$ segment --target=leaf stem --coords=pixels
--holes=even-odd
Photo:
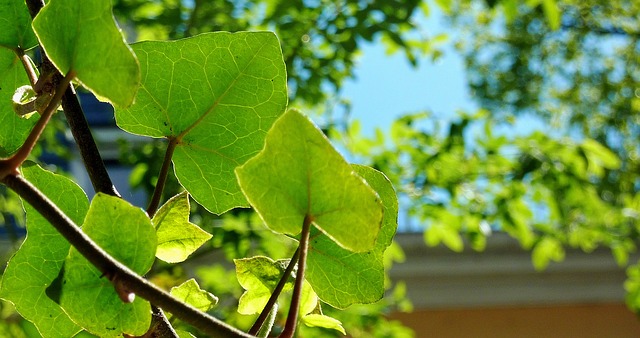
[[[269,316],[272,309],[276,304],[278,298],[290,276],[292,271],[296,264],[299,256],[300,250],[300,245],[296,250],[292,256],[288,265],[278,283],[274,289],[267,303],[251,328],[248,333],[253,335],[257,335],[266,320]]]
[[[57,231],[103,274],[110,280],[117,280],[130,291],[147,300],[154,305],[172,313],[183,321],[192,325],[212,337],[243,337],[248,338],[253,337],[197,309],[174,298],[168,293],[140,276],[112,257],[96,244],[65,214],[50,200],[22,176],[18,174],[13,174],[3,177],[0,181],[17,193],[55,227]]]
[[[21,62],[29,79],[32,88],[35,88],[38,80],[38,77],[29,58],[21,48],[15,50],[15,52],[20,59]]]
[[[174,151],[179,142],[178,138],[170,138],[167,147],[163,161],[162,166],[158,175],[158,179],[151,200],[147,209],[147,213],[151,219],[159,207],[159,206],[162,195],[167,179],[168,173],[170,169],[171,162]]]
[[[313,217],[307,214],[304,218],[299,247],[300,251],[298,262],[298,267],[293,292],[292,298],[285,326],[283,331],[279,337],[282,338],[291,338],[294,336],[298,319],[299,307],[306,265],[306,261],[308,250],[308,245],[310,234],[310,228],[313,221]]]
[[[69,85],[71,81],[75,76],[75,72],[69,72],[63,79],[58,86],[52,99],[42,113],[38,121],[35,125],[18,151],[9,158],[0,160],[0,179],[18,172],[17,170],[28,157],[32,151],[39,138],[49,121],[51,117],[56,110],[66,89]]]

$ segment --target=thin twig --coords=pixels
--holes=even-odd
[[[267,303],[251,328],[248,333],[253,335],[257,335],[265,321],[268,318],[272,308],[273,308],[276,303],[278,298],[290,276],[292,271],[296,264],[299,256],[300,250],[300,245],[294,253],[288,265],[278,283],[274,289]]]
[[[18,174],[14,174],[4,177],[0,181],[17,193],[55,227],[57,231],[106,277],[110,280],[115,280],[128,290],[147,300],[152,304],[172,313],[183,321],[197,328],[211,337],[242,337],[249,338],[253,337],[197,309],[174,298],[168,293],[135,273],[112,257],[96,244],[65,214],[50,200],[22,176]]]
[[[279,337],[282,338],[291,338],[294,336],[298,319],[298,315],[301,295],[306,265],[306,261],[308,250],[308,245],[310,234],[310,230],[313,219],[310,215],[306,215],[303,222],[302,233],[301,231],[299,248],[300,252],[298,262],[298,268],[295,281],[292,298],[286,322],[283,331]]]
[[[152,198],[147,209],[147,213],[151,219],[159,207],[159,206],[170,168],[172,157],[175,149],[179,142],[178,138],[170,138],[167,147],[163,161],[162,166],[158,175],[158,179],[156,184]]]

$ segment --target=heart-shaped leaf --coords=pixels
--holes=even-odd
[[[110,0],[50,0],[41,10],[33,21],[33,27],[42,47],[52,62],[61,73],[66,75],[70,72],[75,72],[77,80],[99,97],[121,107],[129,106],[133,101],[140,82],[140,72],[137,60],[126,42],[113,17]]]
[[[172,139],[177,142],[173,158],[176,175],[181,183],[196,201],[212,212],[219,214],[237,206],[247,206],[247,202],[239,188],[233,170],[253,156],[262,148],[265,135],[275,120],[283,113],[287,103],[286,74],[279,42],[272,32],[246,32],[234,33],[218,32],[204,34],[182,40],[163,42],[142,42],[132,45],[141,62],[142,84],[134,105],[127,109],[116,109],[116,121],[122,129],[135,134]]]
[[[373,249],[380,228],[383,214],[381,202],[376,193],[353,169],[332,146],[322,132],[307,118],[297,111],[291,109],[277,121],[267,135],[264,149],[257,155],[242,166],[236,169],[239,183],[251,204],[261,216],[267,226],[277,232],[293,235],[300,233],[304,218],[310,216],[315,226],[341,246],[351,251],[361,252]]]
[[[65,269],[60,296],[60,304],[73,320],[88,331],[101,337],[119,337],[123,332],[133,335],[142,335],[148,330],[151,318],[151,308],[148,302],[138,297],[130,303],[124,303],[109,280],[73,247],[65,263]],[[156,239],[155,230],[144,211],[119,198],[99,193],[93,199],[83,225],[83,231],[97,244],[112,256],[138,274],[143,275],[150,269],[155,257],[156,247]]]
[[[193,223],[189,222],[190,208],[189,200],[187,192],[183,192],[171,198],[163,205],[153,217],[152,222],[156,229],[158,244],[156,253],[156,257],[170,263],[182,262],[203,244],[211,238],[212,236]]]
[[[25,318],[34,323],[40,333],[45,337],[57,337],[64,338],[73,336],[81,330],[67,315],[59,305],[46,296],[45,290],[57,277],[69,252],[70,245],[44,217],[28,204],[24,203],[26,214],[28,235],[20,248],[10,260],[4,272],[0,289],[0,297],[14,303],[19,313]],[[82,222],[89,207],[88,200],[82,189],[70,180],[60,175],[53,174],[32,163],[26,163],[22,168],[22,174],[27,179],[60,208],[69,217],[78,224]]]
[[[398,204],[396,195],[392,185],[385,175],[378,171],[367,166],[353,165],[354,170],[378,193],[384,207],[384,216],[380,232],[376,240],[374,248],[368,252],[354,253],[342,248],[325,235],[317,231],[311,234],[310,247],[307,262],[306,278],[311,284],[321,300],[337,308],[344,308],[355,303],[372,303],[382,298],[384,291],[384,274],[383,255],[385,250],[391,243],[397,227]],[[334,283],[337,279],[341,283]]]

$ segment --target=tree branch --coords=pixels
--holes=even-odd
[[[22,176],[18,174],[14,174],[4,177],[0,181],[13,190],[52,224],[61,235],[104,275],[111,280],[117,280],[119,284],[152,304],[172,313],[183,321],[192,325],[212,337],[253,337],[233,327],[174,298],[168,293],[140,276],[112,257],[96,244],[67,216],[50,200]]]
[[[304,278],[304,274],[306,266],[306,261],[308,250],[308,244],[311,224],[313,221],[313,217],[307,214],[304,219],[300,239],[299,249],[300,251],[298,263],[298,268],[295,281],[292,298],[286,323],[283,331],[279,337],[282,338],[291,338],[294,336],[298,319],[298,315],[301,295]]]

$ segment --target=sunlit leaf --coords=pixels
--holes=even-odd
[[[162,206],[153,217],[152,222],[156,229],[157,239],[158,243],[156,255],[159,259],[172,263],[182,262],[203,244],[211,238],[212,236],[193,223],[189,222],[190,207],[189,202],[188,193],[184,192],[173,197]]]
[[[282,276],[288,264],[288,260],[275,261],[270,258],[262,256],[250,257],[252,258],[238,259],[234,260],[238,281],[245,290],[239,301],[238,312],[242,314],[251,314],[260,313],[265,306],[273,290]],[[292,282],[288,282],[283,290],[291,290],[293,287]]]
[[[70,244],[32,207],[25,203],[25,208],[27,215],[27,237],[18,251],[10,260],[4,272],[0,289],[0,297],[14,303],[19,313],[25,318],[33,322],[44,337],[56,337],[65,338],[73,336],[82,329],[72,321],[57,303],[47,297],[45,293],[46,289],[58,275],[69,252]],[[81,224],[89,207],[87,198],[82,189],[70,180],[62,176],[51,173],[34,164],[25,164],[22,169],[23,175],[50,199],[76,223]]]
[[[64,265],[65,270],[60,299],[61,305],[73,320],[92,333],[104,337],[116,337],[125,332],[132,335],[141,335],[148,330],[151,317],[150,303],[137,296],[132,303],[123,303],[111,282],[73,247]],[[83,231],[112,256],[140,275],[148,272],[155,258],[156,246],[155,230],[144,211],[119,198],[99,193],[93,199],[83,225]]]
[[[126,42],[112,15],[110,0],[50,0],[42,9],[33,21],[33,27],[42,47],[58,70],[63,74],[67,74],[71,71],[75,72],[77,80],[99,97],[109,101],[118,106],[125,107],[130,105],[133,101],[140,82],[140,72],[137,60]]]
[[[340,332],[344,335],[346,335],[346,332],[340,321],[334,318],[325,315],[317,314],[308,314],[310,315],[303,316],[302,320],[305,325],[312,327],[319,327],[336,330]]]
[[[119,126],[128,132],[154,137],[162,137],[179,140],[173,158],[176,175],[195,200],[210,211],[219,214],[237,206],[248,206],[246,201],[238,186],[233,170],[248,160],[262,148],[265,135],[275,120],[283,113],[287,103],[286,74],[279,42],[272,32],[247,32],[233,33],[219,32],[200,35],[182,40],[163,42],[141,42],[132,46],[141,63],[142,85],[134,105],[125,110],[116,109],[116,119]]]
[[[177,299],[194,307],[204,312],[206,312],[217,304],[218,298],[205,290],[202,290],[196,281],[192,278],[180,285],[171,289],[170,294]]]
[[[384,216],[381,229],[373,249],[367,252],[353,253],[339,246],[325,235],[317,231],[312,233],[308,257],[306,277],[321,300],[335,307],[344,308],[355,303],[371,303],[380,299],[384,292],[384,272],[383,255],[386,248],[390,245],[397,228],[398,203],[395,192],[391,184],[383,174],[369,167],[354,165],[355,171],[378,193],[384,207]]]
[[[277,232],[293,235],[300,233],[303,221],[306,215],[311,217],[315,226],[343,247],[351,251],[363,252],[373,248],[380,229],[382,218],[382,205],[377,195],[332,146],[320,130],[307,118],[297,111],[290,110],[278,120],[268,134],[263,151],[258,155],[236,170],[239,183],[248,199],[269,228]]]

